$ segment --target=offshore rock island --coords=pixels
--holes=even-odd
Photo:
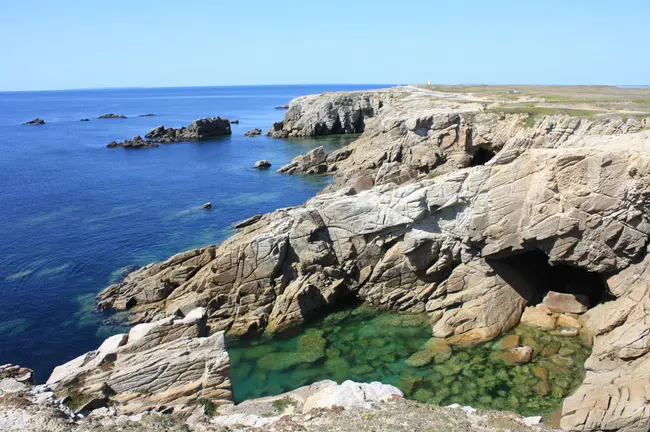
[[[361,134],[351,144],[327,154],[320,146],[277,171],[290,174],[333,174],[333,184],[301,206],[276,210],[238,225],[240,230],[222,244],[186,251],[133,272],[97,295],[100,310],[127,311],[134,326],[129,333],[110,337],[99,348],[55,369],[45,387],[33,388],[11,376],[0,382],[13,389],[12,415],[93,429],[145,411],[170,414],[169,418],[149,413],[138,422],[187,422],[194,431],[242,426],[281,430],[361,429],[359,418],[405,419],[418,412],[418,427],[443,430],[551,430],[532,419],[499,412],[429,406],[418,402],[446,404],[456,398],[469,405],[524,413],[549,408],[558,402],[557,425],[568,431],[645,431],[650,417],[650,114],[646,106],[614,88],[595,88],[592,100],[572,102],[568,89],[545,88],[546,95],[534,94],[535,86],[514,97],[501,88],[426,88],[407,86],[375,91],[334,93],[301,97],[290,102],[283,121],[275,123],[267,134],[274,138],[313,137],[334,134]],[[268,385],[282,371],[304,377],[303,389],[277,388],[273,396],[235,404],[239,385]],[[186,131],[157,128],[145,137],[169,143],[185,137]],[[272,340],[273,335],[319,319],[289,342]],[[396,383],[374,382],[373,370],[383,368],[401,378]],[[337,380],[315,382],[313,363]],[[616,93],[617,103],[599,102],[598,91]],[[377,364],[354,363],[371,351]],[[90,414],[89,420],[79,421],[76,413]],[[243,336],[257,341],[245,346]]]

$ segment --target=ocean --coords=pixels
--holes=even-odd
[[[291,176],[275,173],[275,169],[321,144],[328,150],[347,144],[349,137],[325,137],[317,139],[274,140],[263,136],[249,138],[242,135],[254,126],[266,131],[273,122],[283,119],[284,111],[273,109],[300,95],[342,90],[360,90],[383,87],[379,85],[310,85],[304,86],[209,87],[141,89],[117,89],[0,93],[0,364],[11,363],[34,369],[39,382],[45,381],[54,367],[97,347],[109,335],[126,330],[120,323],[108,321],[94,310],[94,297],[101,289],[118,280],[130,269],[163,259],[187,249],[218,243],[234,233],[232,224],[253,215],[303,203],[329,183],[330,177]],[[163,145],[158,148],[131,150],[105,148],[109,142],[144,134],[158,125],[181,127],[197,118],[220,116],[241,122],[233,125],[233,136],[212,141]],[[269,159],[274,167],[262,172],[250,167],[259,159]],[[105,113],[125,114],[128,119],[96,119]],[[36,116],[46,121],[45,125],[22,125]],[[202,203],[212,202],[212,211],[201,210]],[[155,117],[138,117],[153,112]]]

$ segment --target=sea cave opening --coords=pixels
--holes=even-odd
[[[578,267],[562,264],[551,265],[546,254],[536,249],[501,258],[495,258],[486,260],[496,273],[526,299],[529,305],[538,305],[549,291],[561,293],[587,296],[591,307],[608,300],[612,298],[606,280],[604,276]]]
[[[480,146],[474,153],[470,165],[472,167],[483,165],[492,159],[496,154],[496,153],[490,150],[486,149]]]

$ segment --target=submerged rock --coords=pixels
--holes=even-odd
[[[87,118],[83,118],[79,120],[82,122],[87,122],[91,120]]]
[[[427,342],[415,353],[406,360],[406,365],[413,367],[420,367],[425,366],[434,361],[437,363],[441,363],[448,360],[451,357],[452,349],[444,339],[432,338]]]
[[[198,119],[186,127],[178,128],[166,128],[163,126],[158,126],[145,135],[146,138],[160,143],[170,143],[207,140],[223,136],[228,136],[232,134],[229,120],[219,117]]]
[[[203,209],[208,210],[212,208],[212,204],[211,202],[207,202],[205,203],[200,207]]]
[[[137,116],[139,117],[152,117],[157,115],[153,113],[149,113],[147,114],[141,114]]]
[[[506,363],[513,364],[521,364],[531,362],[533,354],[533,349],[527,345],[523,347],[511,348],[507,350],[503,353],[503,358]]]
[[[32,120],[24,123],[22,124],[27,125],[40,125],[45,124],[45,121],[39,118],[36,118]]]

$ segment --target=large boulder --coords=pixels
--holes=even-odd
[[[277,172],[291,174],[320,174],[325,173],[328,169],[326,162],[327,156],[322,146],[315,148],[304,155],[298,155],[288,164],[281,167]]]
[[[127,334],[120,334],[110,337],[97,349],[55,368],[46,383],[58,396],[67,400],[70,407],[77,411],[87,411],[110,405],[119,413],[137,413],[149,410],[193,411],[201,399],[207,400],[217,405],[229,402],[232,398],[229,373],[229,361],[223,331],[207,336],[205,309],[198,308],[183,317],[171,316],[159,321],[137,325]]]

